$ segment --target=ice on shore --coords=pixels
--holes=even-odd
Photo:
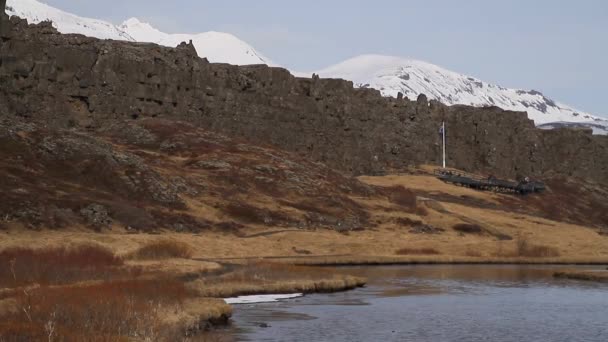
[[[242,296],[231,298],[226,298],[224,299],[227,304],[243,304],[266,303],[277,302],[281,300],[297,298],[304,295],[301,293],[297,293],[293,294],[287,294],[265,295],[260,295]]]

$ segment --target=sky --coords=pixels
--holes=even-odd
[[[604,0],[415,0],[338,0],[314,1],[258,0],[254,1],[210,0],[41,0],[50,5],[78,15],[103,19],[117,24],[131,17],[136,17],[168,33],[193,33],[213,30],[232,33],[272,60],[292,70],[312,72],[361,54],[383,54],[423,60],[457,72],[477,77],[485,81],[507,87],[538,90],[551,98],[592,114],[608,117],[608,1]]]

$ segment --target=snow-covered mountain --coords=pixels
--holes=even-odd
[[[235,64],[236,65],[263,64],[277,65],[265,57],[248,44],[230,34],[217,32],[208,32],[197,34],[168,34],[160,31],[148,24],[142,22],[135,18],[131,18],[118,26],[105,21],[80,17],[57,9],[35,0],[7,0],[7,14],[27,19],[31,24],[49,20],[53,22],[53,26],[61,33],[77,33],[102,39],[108,39],[156,43],[163,46],[175,47],[182,42],[192,41],[200,56],[208,58],[210,62]]]
[[[453,72],[425,62],[394,57],[374,55],[363,55],[346,61],[317,72],[321,77],[342,78],[353,81],[357,87],[370,87],[380,90],[384,96],[396,96],[400,92],[411,99],[415,99],[419,94],[426,94],[428,98],[438,100],[448,105],[461,104],[477,106],[497,106],[507,110],[526,111],[540,128],[552,128],[570,126],[592,128],[595,134],[608,134],[608,119],[597,117],[549,99],[539,92],[506,88],[484,82],[476,78]],[[156,43],[162,45],[174,47],[185,41],[192,40],[200,56],[206,57],[212,62],[236,64],[238,65],[261,64],[277,65],[246,43],[231,34],[216,32],[208,32],[196,34],[167,34],[135,18],[128,19],[119,26],[100,20],[80,17],[52,7],[35,0],[7,0],[7,13],[24,18],[33,23],[50,20],[61,33],[78,33],[98,38]],[[307,74],[292,71],[295,75],[302,76]]]
[[[111,23],[100,20],[80,17],[57,9],[35,0],[7,0],[7,4],[6,13],[10,16],[16,16],[27,19],[31,23],[38,23],[49,20],[53,22],[53,26],[63,33],[76,33],[103,39],[108,39],[134,41],[132,37]]]
[[[211,31],[198,34],[168,34],[160,31],[149,24],[142,22],[136,18],[132,18],[127,20],[119,26],[119,29],[127,33],[137,41],[142,42],[150,42],[165,46],[175,47],[182,42],[192,41],[199,55],[207,58],[210,62],[223,63],[228,63],[238,65],[260,64],[277,65],[258,52],[252,47],[231,34]]]
[[[353,81],[357,87],[368,87],[380,90],[383,95],[397,97],[399,91],[411,99],[416,99],[419,94],[425,94],[428,98],[437,100],[448,105],[462,104],[482,107],[487,106],[497,106],[507,110],[526,111],[531,119],[537,124],[546,127],[563,127],[564,122],[576,123],[578,127],[588,127],[593,129],[595,134],[608,134],[608,120],[578,110],[550,99],[539,92],[505,88],[500,86],[487,83],[475,78],[447,70],[435,65],[420,61],[387,56],[373,55],[362,55],[317,72],[322,77],[343,78]],[[563,124],[546,125],[550,123],[561,123]]]

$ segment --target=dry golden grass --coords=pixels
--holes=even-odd
[[[439,260],[451,260],[467,255],[467,251],[473,249],[483,256],[497,257],[497,250],[513,253],[502,257],[506,260],[515,255],[516,241],[497,241],[502,237],[524,236],[536,245],[555,248],[561,256],[552,259],[595,262],[608,260],[608,238],[598,236],[597,231],[584,226],[554,221],[520,213],[501,211],[499,205],[502,198],[507,195],[476,191],[446,184],[429,175],[419,174],[415,175],[394,175],[382,177],[361,177],[360,179],[371,184],[389,188],[399,186],[426,193],[416,199],[416,212],[411,212],[384,194],[365,196],[355,194],[349,199],[361,209],[369,213],[369,225],[363,225],[364,230],[344,234],[314,226],[305,228],[290,226],[273,228],[262,224],[235,225],[235,229],[207,230],[195,235],[160,231],[163,239],[181,242],[191,246],[194,258],[209,260],[229,258],[285,257],[309,257],[299,252],[306,251],[311,252],[310,256],[345,256],[353,260],[361,259],[392,258],[397,249],[429,247],[441,251],[442,255],[434,256]],[[116,253],[127,256],[159,237],[142,234],[125,235],[120,228],[103,234],[96,234],[73,230],[59,231],[40,231],[8,230],[0,240],[0,249],[4,247],[29,245],[40,247],[92,241],[111,249]],[[203,198],[185,198],[185,203],[194,215],[226,223],[222,227],[230,225],[221,210],[215,208]],[[440,234],[412,234],[409,227],[399,223],[409,220],[446,230]],[[258,208],[274,212],[281,211],[282,205],[272,198],[264,196],[252,200]],[[477,224],[484,229],[484,234],[468,234],[464,236],[449,228],[461,223]],[[497,208],[479,207],[480,203],[495,203]],[[448,194],[459,200],[443,199],[443,194]],[[550,255],[550,252],[537,251],[538,254]],[[418,211],[422,209],[426,211],[423,216]]]
[[[235,266],[235,270],[228,273],[214,277],[204,277],[189,284],[190,288],[195,290],[201,297],[232,297],[241,295],[260,294],[292,293],[299,292],[305,293],[320,292],[332,292],[350,289],[364,285],[365,279],[346,275],[336,274],[329,270],[315,267],[297,266],[282,263],[266,262],[247,262],[241,265]]]
[[[553,247],[535,244],[530,243],[526,237],[521,237],[516,240],[516,244],[514,250],[504,250],[501,248],[493,254],[498,257],[514,258],[555,258],[561,255],[558,249]]]
[[[109,281],[99,283],[53,287],[39,287],[24,289],[13,296],[17,310],[0,317],[0,336],[7,340],[53,340],[76,341],[88,340],[97,341],[128,341],[137,336],[147,339],[155,340],[159,339],[164,329],[159,313],[165,308],[176,308],[189,295],[182,282],[169,279]]]
[[[132,272],[133,266],[125,264],[109,250],[100,246],[87,244],[82,246],[75,245],[68,248],[52,247],[35,249],[19,248],[10,248],[0,251],[1,260],[8,263],[2,269],[0,287],[0,341],[35,341],[42,340],[65,341],[117,341],[150,340],[166,341],[181,340],[188,334],[199,334],[214,324],[226,323],[231,313],[230,307],[220,300],[198,298],[195,292],[187,289],[184,281],[169,272]],[[206,339],[200,335],[198,340]],[[174,318],[179,313],[179,320]]]
[[[479,258],[483,257],[482,256],[482,253],[480,251],[472,250],[466,250],[464,255],[468,257]]]

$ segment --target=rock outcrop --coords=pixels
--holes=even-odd
[[[344,80],[294,77],[287,70],[263,65],[241,67],[224,64],[212,64],[198,57],[189,43],[175,49],[149,44],[99,40],[78,35],[60,35],[47,23],[28,25],[23,19],[2,20],[9,29],[4,31],[0,51],[0,116],[18,117],[58,128],[77,127],[98,130],[124,119],[138,120],[147,117],[159,117],[186,121],[222,133],[272,145],[292,151],[352,174],[373,174],[425,163],[437,163],[440,159],[439,124],[447,120],[449,165],[469,171],[483,171],[502,176],[541,175],[550,172],[581,177],[601,182],[608,182],[608,137],[595,137],[588,131],[561,130],[545,131],[536,129],[525,113],[503,111],[497,108],[449,107],[421,96],[415,101],[382,97],[378,91],[371,89],[354,89],[352,83]]]
[[[6,13],[6,0],[0,0],[0,41],[5,35],[5,31],[7,36],[8,35],[9,27],[7,20],[8,22],[8,16]]]

